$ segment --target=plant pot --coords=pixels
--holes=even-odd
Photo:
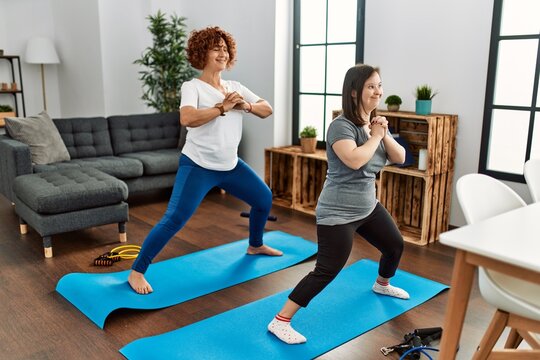
[[[416,100],[416,114],[421,115],[428,115],[432,112],[431,111],[432,100]]]
[[[301,148],[302,148],[302,152],[307,153],[315,153],[316,149],[317,142],[317,138],[300,138]]]
[[[398,104],[392,104],[390,105],[391,104],[387,105],[388,112],[389,111],[399,111],[400,105]]]
[[[4,127],[5,125],[5,123],[4,118],[9,117],[16,117],[15,112],[0,112],[0,127]]]

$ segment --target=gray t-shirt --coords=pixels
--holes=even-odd
[[[364,144],[369,138],[362,126],[358,126],[341,115],[333,120],[328,129],[327,136],[327,151],[328,167],[327,176],[316,207],[317,224],[324,225],[336,225],[350,223],[367,217],[374,209],[377,203],[375,182],[377,174],[386,163],[387,159],[385,150],[382,140],[371,159],[363,166],[357,170],[352,169],[343,163],[333,150],[332,146],[336,141],[346,139],[354,140],[358,146]]]

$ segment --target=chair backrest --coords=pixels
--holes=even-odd
[[[480,174],[469,174],[461,177],[457,182],[457,197],[467,222],[469,225],[500,214],[526,205],[519,195],[513,191],[510,187],[498,180],[486,175]]]
[[[525,179],[534,202],[540,202],[540,158],[535,159],[531,159],[526,162],[524,167],[524,171]]]
[[[481,174],[469,174],[460,178],[457,183],[457,197],[468,224],[472,224],[526,205],[524,201],[509,187],[497,179]],[[479,272],[479,286],[481,294],[488,303],[502,310],[540,321],[540,286],[520,279],[480,267]]]

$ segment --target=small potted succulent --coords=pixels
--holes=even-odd
[[[397,95],[391,95],[386,98],[385,103],[387,106],[388,111],[399,111],[400,106],[402,103],[402,99]]]
[[[429,115],[431,112],[432,99],[438,92],[433,92],[431,87],[426,84],[416,87],[416,114],[421,115]]]
[[[302,149],[302,152],[307,153],[315,153],[317,142],[317,129],[313,126],[307,126],[304,127],[300,134],[300,141]]]

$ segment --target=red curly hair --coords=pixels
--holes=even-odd
[[[236,60],[236,43],[231,34],[217,27],[208,27],[201,30],[193,30],[190,34],[188,42],[187,51],[188,59],[192,66],[201,71],[206,65],[207,55],[209,51],[219,44],[220,40],[223,39],[227,45],[229,56],[229,60],[227,64],[227,69],[231,69]]]

